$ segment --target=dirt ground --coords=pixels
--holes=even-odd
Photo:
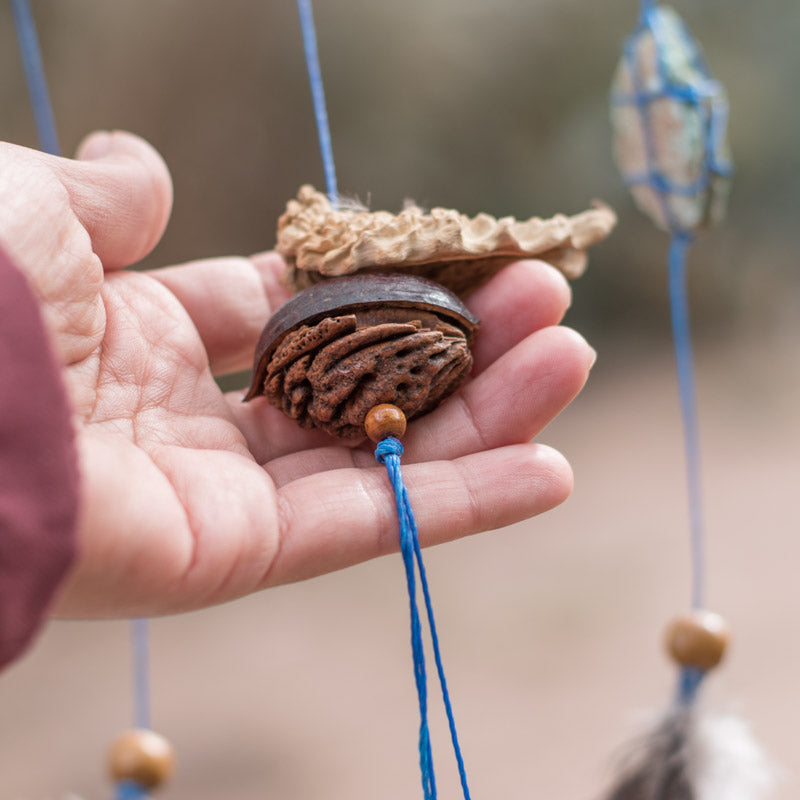
[[[667,704],[675,675],[660,650],[661,626],[688,603],[687,520],[682,447],[671,355],[641,348],[603,350],[587,391],[540,437],[568,455],[576,472],[576,491],[564,506],[535,520],[425,552],[443,651],[473,798],[595,800],[601,794],[621,745],[637,731],[644,715]],[[420,797],[416,752],[416,717],[404,582],[398,556],[203,612],[152,623],[152,677],[154,725],[170,737],[179,753],[179,771],[163,800],[353,800],[360,797],[399,800]],[[736,636],[729,661],[705,686],[706,706],[743,715],[783,773],[775,800],[800,796],[800,740],[792,726],[800,714],[800,634],[798,463],[800,383],[795,337],[764,329],[698,351],[704,490],[707,506],[710,604],[728,617]],[[30,655],[0,677],[0,800],[63,800],[70,792],[88,800],[112,796],[102,771],[106,742],[131,719],[128,630],[125,622],[61,622],[51,625]],[[442,799],[460,797],[439,703],[433,702],[434,754]]]

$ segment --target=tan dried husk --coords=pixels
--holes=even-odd
[[[287,284],[297,291],[326,278],[350,274],[358,271],[405,272],[433,279],[462,296],[475,289],[505,265],[520,258],[535,257],[549,262],[570,278],[577,278],[587,266],[586,248],[606,238],[616,222],[614,211],[602,204],[573,216],[557,215],[549,219],[533,218],[522,222],[510,217],[498,219],[483,213],[471,218],[454,210],[438,208],[426,212],[414,205],[409,205],[397,215],[384,211],[370,212],[360,208],[334,208],[325,195],[308,185],[301,187],[297,199],[290,201],[278,224],[277,251],[288,261]]]

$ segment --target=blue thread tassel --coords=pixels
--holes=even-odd
[[[403,447],[399,440],[394,437],[388,437],[377,445],[375,452],[376,460],[385,466],[395,495],[400,531],[400,546],[405,568],[410,605],[412,650],[420,713],[419,751],[423,791],[425,800],[435,800],[436,790],[427,714],[427,680],[420,619],[416,597],[415,562],[419,575],[419,581],[425,604],[433,651],[454,752],[456,758],[464,799],[470,800],[465,768],[459,743],[442,661],[430,595],[416,525],[407,490],[403,481],[400,463]]]

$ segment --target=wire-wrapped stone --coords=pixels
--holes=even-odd
[[[267,323],[256,348],[253,380],[245,401],[261,395],[305,428],[315,427],[346,440],[365,437],[364,421],[369,411],[378,404],[390,403],[400,408],[409,420],[428,412],[459,387],[473,367],[470,345],[480,323],[454,294],[434,282],[414,276],[369,274],[327,280],[300,292],[279,309]]]

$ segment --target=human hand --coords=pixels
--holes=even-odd
[[[278,280],[284,264],[276,254],[207,260],[148,272],[124,271],[157,244],[171,208],[171,183],[165,165],[149,145],[127,133],[90,136],[73,162],[7,144],[0,145],[0,243],[27,276],[42,303],[43,316],[61,363],[74,414],[82,480],[78,562],[61,593],[57,613],[69,616],[127,616],[169,613],[221,602],[270,586],[341,568],[398,548],[392,491],[368,444],[354,448],[300,428],[261,398],[242,405],[243,391],[223,395],[213,376],[250,367],[255,342],[266,319],[289,296]],[[437,410],[411,424],[405,439],[404,471],[423,546],[498,527],[541,513],[562,501],[571,490],[571,469],[559,453],[529,441],[571,401],[585,381],[595,355],[579,335],[558,325],[569,303],[570,289],[561,275],[545,263],[528,261],[509,266],[467,302],[482,321],[472,378]]]

